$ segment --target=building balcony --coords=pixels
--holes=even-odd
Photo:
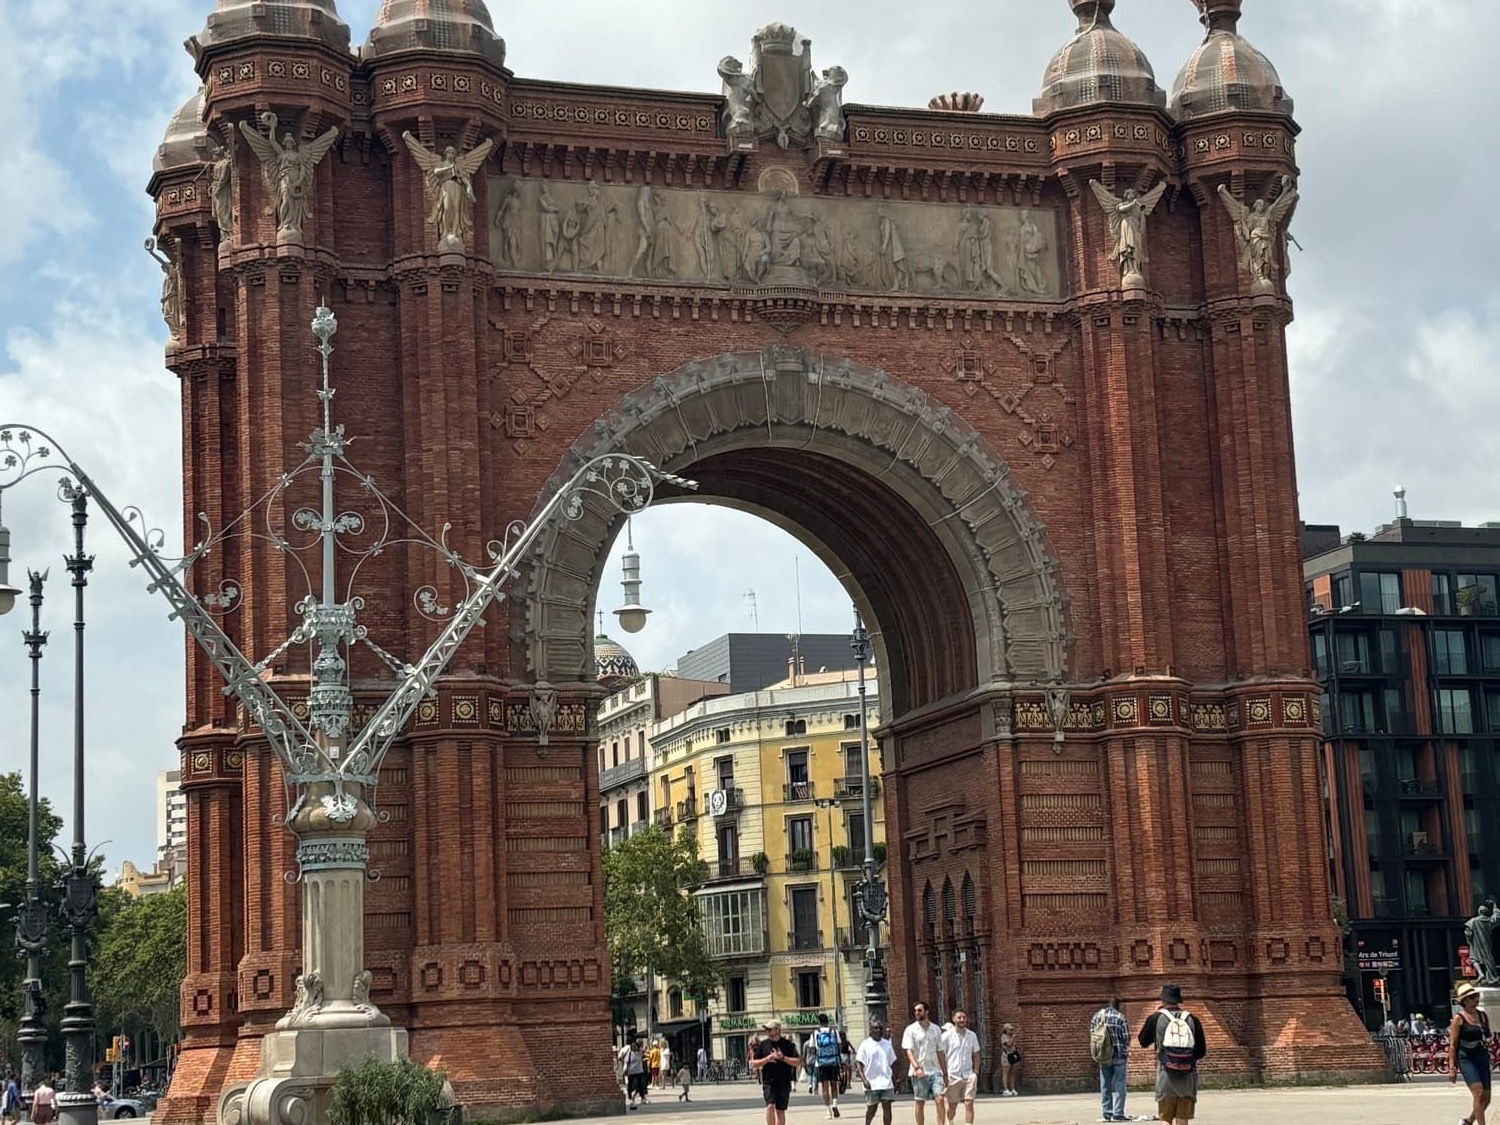
[[[805,930],[795,929],[787,933],[787,948],[791,951],[801,951],[818,950],[823,948],[822,929],[812,930]]]
[[[834,783],[834,799],[861,799],[863,795],[863,781],[859,776],[837,778]],[[872,800],[879,796],[879,778],[870,778],[870,792]]]
[[[1400,779],[1397,784],[1397,793],[1403,799],[1440,799],[1443,795],[1443,788],[1437,780],[1417,779]]]
[[[628,837],[628,831],[623,825],[609,830],[606,836],[606,842],[608,846],[616,846],[624,842]]]
[[[790,802],[799,801],[809,801],[815,799],[815,784],[810,780],[785,783],[783,788],[784,792],[784,801]]]
[[[680,823],[695,819],[698,815],[696,795],[693,795],[676,803],[676,818]]]
[[[1417,832],[1410,835],[1403,843],[1403,853],[1409,860],[1423,860],[1442,861],[1448,858],[1447,852],[1441,842],[1433,842],[1429,840],[1425,832]]]
[[[633,836],[644,830],[647,826],[649,822],[645,819],[642,819],[631,822],[628,835]]]
[[[671,808],[663,808],[655,811],[652,818],[655,825],[664,829],[670,829],[674,824],[673,811]]]
[[[735,815],[743,809],[746,803],[744,792],[741,788],[729,785],[709,793],[706,799],[706,808],[711,811],[717,816],[728,816]],[[722,808],[716,810],[713,792],[722,792],[725,798]]]
[[[864,862],[864,852],[862,848],[842,845],[835,845],[831,850],[831,858],[834,868],[841,870],[857,869],[861,868]]]
[[[788,853],[786,857],[786,872],[793,873],[815,872],[821,869],[818,854],[810,849],[798,849]]]
[[[757,867],[750,857],[722,857],[710,865],[709,879],[739,879],[764,877],[765,871]]]
[[[602,793],[644,778],[647,774],[645,757],[642,755],[605,770],[600,774],[600,789]]]

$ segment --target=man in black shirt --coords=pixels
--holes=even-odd
[[[766,1034],[756,1046],[751,1065],[759,1073],[763,1087],[766,1125],[785,1125],[785,1115],[800,1060],[797,1044],[783,1037],[780,1022],[774,1020],[764,1026]]]

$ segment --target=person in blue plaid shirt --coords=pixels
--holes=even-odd
[[[1117,998],[1113,998],[1093,1015],[1090,1024],[1090,1052],[1099,1069],[1100,1092],[1102,1105],[1102,1120],[1108,1122],[1122,1122],[1131,1120],[1125,1112],[1127,1060],[1129,1045],[1129,1032]]]

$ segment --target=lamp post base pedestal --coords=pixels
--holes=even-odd
[[[407,1031],[386,1025],[357,1027],[304,1027],[272,1031],[262,1039],[260,1075],[251,1082],[231,1087],[221,1096],[216,1117],[218,1125],[305,1125],[328,1120],[330,1091],[340,1069],[357,1065],[372,1056],[384,1064],[407,1058]]]
[[[99,1117],[97,1101],[91,1093],[73,1094],[62,1092],[57,1095],[58,1121],[60,1125],[97,1125]]]

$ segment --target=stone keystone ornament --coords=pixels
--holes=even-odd
[[[726,103],[723,117],[725,132],[732,145],[747,147],[762,139],[774,139],[780,148],[807,147],[815,139],[842,140],[846,128],[842,111],[842,90],[849,76],[841,67],[831,67],[817,76],[813,70],[809,40],[801,38],[793,27],[773,22],[754,34],[748,68],[732,55],[723,58],[717,70],[723,80]]]

